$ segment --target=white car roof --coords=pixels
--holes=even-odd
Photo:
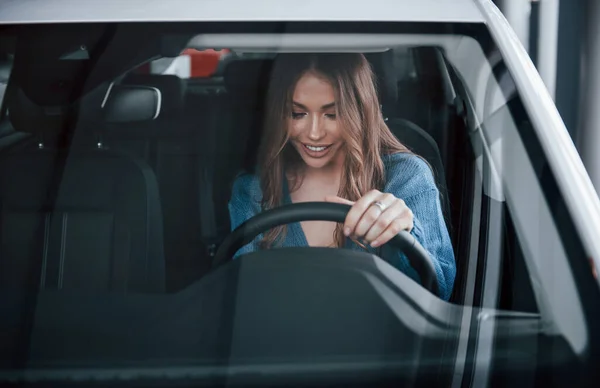
[[[246,0],[3,0],[0,4],[0,24],[61,23],[94,22],[163,21],[352,21],[417,21],[440,22],[481,22],[485,20],[478,3],[491,0],[371,0],[367,1],[349,0],[260,0],[256,1]]]

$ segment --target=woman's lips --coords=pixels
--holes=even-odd
[[[302,143],[302,146],[305,153],[311,157],[315,158],[319,158],[325,156],[329,151],[332,145],[313,145]]]

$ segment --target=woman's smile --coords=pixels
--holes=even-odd
[[[329,152],[332,147],[332,144],[326,145],[312,145],[304,143],[302,143],[302,148],[306,154],[310,157],[315,158],[320,158],[326,156]]]

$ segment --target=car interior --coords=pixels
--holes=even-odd
[[[14,76],[3,103],[2,169],[3,235],[3,257],[16,257],[2,262],[6,283],[25,281],[28,263],[43,257],[43,287],[67,287],[72,282],[78,287],[177,292],[211,271],[214,254],[230,229],[227,205],[233,180],[240,171],[252,171],[255,164],[266,90],[275,53],[260,52],[225,56],[211,77],[183,79],[172,74],[151,74],[149,64],[155,57],[143,58],[142,63],[125,69],[87,95],[77,104],[79,111],[74,123],[69,123],[66,113],[51,112],[39,103],[57,92],[52,82],[72,70],[73,64],[59,61],[51,62],[57,74],[47,74],[45,89]],[[462,258],[467,256],[474,152],[468,137],[464,99],[468,98],[439,47],[429,46],[400,47],[365,54],[375,74],[382,109],[387,125],[402,143],[430,164],[439,190],[445,221],[452,239],[458,270],[452,302],[463,303],[464,267]],[[8,82],[12,60],[2,60],[4,84]],[[14,236],[9,233],[17,227],[28,232]],[[39,241],[36,250],[25,249],[33,241]],[[57,166],[65,167],[60,176],[54,176]],[[23,196],[24,192],[36,193],[41,197]],[[125,180],[133,187],[120,187]],[[26,96],[25,88],[36,95]],[[536,311],[532,305],[525,311]]]
[[[261,284],[235,282],[243,268],[253,274],[270,267],[260,260],[236,260],[218,272],[214,268],[215,255],[231,231],[227,206],[234,178],[241,172],[254,170],[274,52],[267,50],[247,54],[225,46],[230,52],[210,77],[199,79],[152,73],[148,64],[160,58],[174,58],[189,47],[190,35],[173,39],[170,47],[148,45],[133,54],[125,43],[114,52],[107,49],[103,72],[91,48],[106,45],[97,35],[83,36],[87,48],[75,37],[38,55],[35,43],[14,57],[2,57],[0,68],[2,103],[0,114],[0,288],[22,296],[11,308],[30,298],[53,307],[36,313],[37,319],[53,321],[31,340],[42,344],[28,355],[7,356],[19,366],[49,358],[88,361],[116,357],[110,346],[120,342],[122,359],[143,353],[150,357],[199,359],[217,354],[225,360],[246,360],[257,352],[266,362],[291,353],[297,362],[308,360],[316,346],[329,361],[343,347],[349,353],[394,355],[394,361],[417,354],[419,362],[437,358],[442,369],[455,360],[454,348],[460,340],[460,320],[465,308],[492,308],[532,326],[541,326],[537,301],[509,210],[477,188],[476,159],[480,151],[473,145],[469,93],[441,47],[430,45],[398,46],[364,52],[375,74],[384,120],[397,138],[431,165],[455,253],[458,274],[449,304],[433,298],[425,290],[379,263],[338,251],[290,249],[283,258],[276,249],[260,253],[265,260],[279,260],[283,268],[294,261],[322,269],[320,276],[301,266],[263,280]],[[488,306],[476,295],[466,300],[474,204],[479,196],[486,209],[498,209],[502,217],[500,296],[495,306]],[[394,298],[412,313],[402,314],[401,325],[426,334],[411,343],[390,341],[399,317],[389,312],[391,300],[381,301],[353,281],[349,271],[334,272],[341,261],[369,273],[408,283]],[[110,304],[115,318],[97,324],[95,337],[84,335],[94,353],[86,359],[78,345],[51,334],[60,317],[69,316],[68,330],[78,333],[85,323],[95,321]],[[305,330],[306,315],[292,309],[313,295],[312,315],[334,320],[311,338],[289,336],[290,330]],[[339,316],[382,315],[381,322],[348,323],[350,329],[341,331],[326,300],[336,300]],[[534,357],[549,369],[560,355],[571,354],[564,340],[552,338],[553,353]],[[198,310],[183,313],[183,306],[199,288],[207,290]],[[21,349],[23,334],[5,329],[6,349]],[[302,284],[314,284],[306,293],[283,292],[294,300],[284,300],[273,291]],[[338,283],[330,299],[318,299],[316,290],[327,288],[332,275]],[[519,364],[508,349],[496,372]],[[193,332],[204,337],[194,343],[189,337],[167,338],[165,333]],[[90,306],[85,297],[103,292],[105,305]],[[239,328],[225,319],[235,311],[248,325]],[[266,311],[284,311],[278,321],[260,321]],[[144,338],[156,338],[152,349],[131,332],[144,332]],[[530,346],[530,342],[506,341],[507,349]],[[270,340],[252,339],[255,331],[269,332]],[[425,366],[406,378],[408,382],[427,372]],[[362,306],[371,306],[368,311],[354,309],[347,296]],[[512,330],[500,324],[493,333],[499,336]],[[368,332],[374,333],[369,342],[352,336]],[[274,297],[273,306],[261,306],[261,298]],[[485,271],[485,263],[477,263],[477,277]],[[336,371],[350,379],[349,368]]]
[[[66,155],[63,163],[81,170],[73,173],[76,183],[92,191],[77,193],[63,186],[52,202],[63,196],[71,202],[75,194],[85,198],[98,191],[93,182],[109,187],[107,179],[135,181],[130,179],[87,174],[87,167],[79,162],[93,156],[98,159],[98,169],[117,170],[124,174],[127,169],[107,164],[119,157],[141,170],[140,189],[126,188],[111,199],[112,203],[124,205],[121,211],[99,203],[81,203],[82,222],[104,231],[104,237],[97,236],[97,247],[104,246],[113,234],[120,232],[110,229],[111,216],[132,210],[131,204],[124,201],[121,196],[135,198],[132,193],[144,193],[147,210],[147,224],[130,226],[133,231],[151,229],[145,241],[127,235],[127,242],[113,239],[113,247],[96,260],[108,277],[103,280],[104,284],[110,284],[106,266],[113,261],[123,263],[123,258],[114,252],[140,257],[138,249],[152,253],[164,251],[164,258],[147,258],[147,263],[166,261],[166,289],[172,291],[181,289],[210,270],[212,257],[219,243],[230,230],[227,204],[232,182],[238,172],[253,170],[258,145],[263,105],[273,59],[238,59],[229,61],[223,70],[222,83],[193,83],[173,75],[141,74],[135,70],[110,84],[103,101],[91,115],[101,121],[91,133],[76,129],[71,149],[86,151],[84,156]],[[442,123],[452,122],[452,106],[434,93],[445,93],[428,86],[436,69],[429,70],[427,74],[398,74],[394,65],[395,53],[390,51],[366,54],[376,76],[386,123],[399,140],[415,153],[425,158],[432,168],[440,193],[445,220],[449,230],[454,231],[444,163],[438,146],[445,131],[436,131]],[[19,193],[30,190],[39,193],[45,191],[30,185],[45,184],[50,178],[41,179],[38,174],[50,174],[54,168],[52,161],[59,146],[63,122],[52,123],[55,134],[48,128],[53,118],[35,110],[35,105],[17,90],[8,99],[5,109],[10,111],[10,119],[3,122],[14,127],[15,134],[26,133],[30,136],[8,147],[5,166],[13,166],[17,158],[30,167],[11,168],[2,175],[14,194],[8,193],[4,196],[7,206],[21,209],[41,207],[42,198],[35,198],[31,204],[19,203]],[[69,243],[83,240],[68,229],[84,226],[73,223],[75,212],[61,216],[65,221],[51,220],[68,235],[51,233],[59,241],[65,240],[65,249],[77,257],[84,253],[74,250]],[[436,48],[422,47],[405,50],[403,61],[436,55]],[[32,182],[8,183],[20,181],[9,173],[29,176]],[[136,116],[137,111],[158,111],[156,117]],[[15,281],[20,269],[2,272]],[[97,104],[100,96],[86,96],[86,104]],[[43,249],[55,249],[58,243],[48,239]],[[85,240],[86,249],[99,253],[89,240]],[[408,70],[423,70],[423,66],[413,64]],[[62,186],[72,174],[65,171]],[[76,282],[93,287],[85,278]],[[20,250],[8,246],[10,256]],[[90,185],[81,185],[81,179],[91,180]],[[160,102],[151,95],[157,90]],[[111,198],[95,194],[98,200]],[[91,208],[103,210],[92,215]],[[49,167],[43,173],[38,166]],[[32,216],[29,222],[39,222]],[[438,85],[452,86],[439,81]],[[140,219],[132,214],[129,219]],[[49,263],[51,269],[58,263]]]

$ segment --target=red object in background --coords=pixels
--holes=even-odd
[[[226,54],[230,50],[223,50],[217,51],[212,49],[208,49],[200,51],[195,49],[188,48],[182,52],[182,55],[186,55],[190,56],[191,67],[190,72],[190,78],[198,78],[209,77],[216,72],[221,57]]]

